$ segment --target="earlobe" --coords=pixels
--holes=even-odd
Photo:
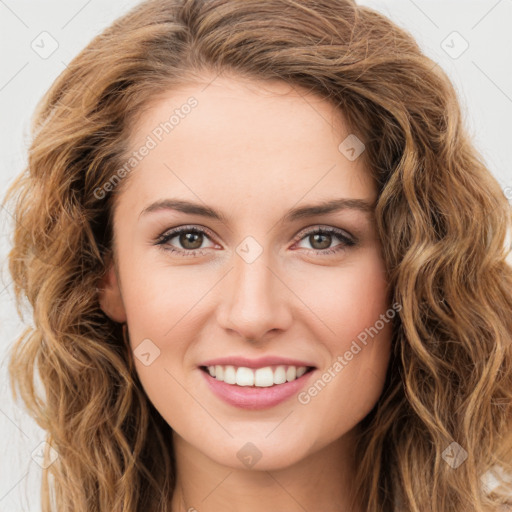
[[[110,262],[108,272],[101,278],[98,289],[98,298],[100,307],[105,314],[114,321],[120,323],[126,323],[127,319],[121,292],[116,274],[114,265]]]

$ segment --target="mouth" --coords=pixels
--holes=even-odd
[[[258,368],[251,368],[242,366],[224,365],[213,365],[211,366],[199,366],[201,370],[215,380],[232,386],[254,388],[267,388],[281,386],[299,379],[306,374],[310,373],[317,368],[312,366],[276,365],[270,365]]]
[[[316,367],[312,366],[299,366],[279,364],[256,367],[216,364],[207,366],[203,365],[198,367],[205,380],[209,390],[218,398],[229,405],[238,408],[252,411],[269,409],[287,402],[305,387],[315,373]]]

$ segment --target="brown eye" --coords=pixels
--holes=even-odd
[[[184,232],[178,235],[179,242],[184,249],[193,250],[200,248],[203,242],[203,233],[192,231]]]
[[[210,239],[209,235],[201,229],[196,227],[189,227],[185,226],[183,227],[173,229],[161,235],[156,242],[156,245],[161,246],[164,250],[186,256],[195,256],[202,255],[204,251],[208,246],[202,248],[204,241]],[[208,247],[213,247],[216,245],[213,243]]]
[[[354,240],[342,230],[332,227],[327,227],[323,228],[318,228],[298,236],[299,243],[306,241],[312,248],[302,247],[319,255],[326,255],[339,252],[356,245],[356,241]],[[332,246],[332,244],[336,239],[342,243]]]
[[[309,241],[313,248],[320,250],[326,249],[330,247],[332,241],[332,237],[330,234],[317,233],[309,235]]]

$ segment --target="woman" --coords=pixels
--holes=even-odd
[[[350,0],[299,1],[295,0],[156,0],[144,2],[95,38],[55,82],[36,110],[28,169],[13,185],[5,199],[14,200],[17,225],[9,262],[19,302],[24,294],[34,309],[34,324],[14,346],[10,367],[12,383],[48,436],[48,467],[43,474],[43,510],[67,511],[299,511],[495,511],[510,505],[512,464],[512,269],[507,265],[505,239],[512,220],[509,203],[467,136],[454,90],[445,74],[421,52],[413,38],[381,15]],[[46,396],[40,398],[32,384],[36,367]]]

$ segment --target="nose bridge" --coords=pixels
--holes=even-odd
[[[275,274],[275,270],[268,252],[263,251],[263,247],[251,237],[247,237],[237,248],[233,258],[233,269],[223,288],[220,308],[222,312],[219,317],[222,327],[237,331],[241,337],[257,340],[263,337],[267,331],[287,328],[287,323],[291,317],[283,290],[283,284]]]

